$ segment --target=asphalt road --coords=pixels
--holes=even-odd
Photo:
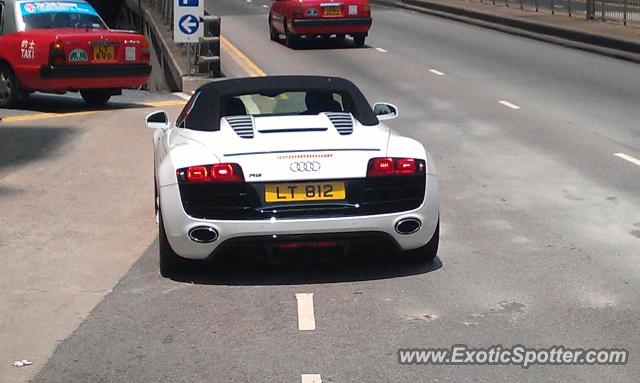
[[[117,188],[130,197],[103,201],[104,213],[94,212],[112,237],[132,229],[145,234],[115,237],[131,267],[111,292],[93,300],[101,302],[74,332],[59,345],[45,366],[41,359],[33,369],[42,368],[33,382],[307,382],[320,376],[323,382],[481,382],[599,381],[636,382],[640,373],[639,354],[640,286],[640,166],[631,161],[640,157],[640,67],[634,64],[410,12],[374,7],[374,25],[366,47],[358,50],[349,44],[315,43],[294,51],[268,40],[265,1],[208,1],[207,10],[222,17],[223,36],[266,74],[307,73],[339,75],[354,80],[372,100],[398,104],[400,115],[390,126],[425,143],[435,159],[440,174],[442,229],[439,259],[432,267],[421,267],[387,257],[300,261],[279,265],[257,265],[241,258],[232,263],[215,265],[175,281],[160,278],[157,268],[157,247],[151,209],[150,171],[150,132],[141,132],[142,110],[114,115],[118,124],[128,124],[133,144],[117,146],[117,152],[143,159]],[[537,366],[526,369],[516,366],[403,366],[398,363],[397,348],[448,348],[456,343],[478,347],[523,345],[538,348],[556,345],[585,348],[627,348],[632,355],[627,366]],[[113,271],[108,261],[116,257],[105,248],[109,236],[102,233],[102,246],[92,251],[93,238],[87,234],[75,243],[62,234],[38,245],[42,254],[63,252],[58,243],[85,248],[75,259],[101,259],[100,266],[110,273],[104,284],[117,281],[124,265]],[[85,156],[103,144],[97,134],[87,147],[81,137],[68,136],[69,144],[52,148],[53,157]],[[296,294],[313,294],[314,330],[301,331]],[[69,130],[107,131],[115,122],[102,119],[97,127],[90,116],[82,120],[64,121]],[[26,219],[19,214],[37,203],[11,194],[15,223]],[[66,187],[104,193],[104,184],[73,179]],[[242,70],[227,50],[223,59],[228,75],[243,75]],[[25,168],[34,173],[45,159],[13,166],[9,177],[16,177]],[[49,225],[62,226],[59,215],[47,215]],[[35,184],[33,173],[22,173],[24,185]],[[93,208],[92,200],[81,200],[76,209]],[[46,233],[42,219],[33,219],[32,224]],[[18,235],[1,225],[1,236]],[[106,158],[125,160],[103,148]],[[78,214],[73,220],[81,224],[86,217]],[[93,161],[96,170],[109,167]],[[50,199],[47,187],[37,189]]]

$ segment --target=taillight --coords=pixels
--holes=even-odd
[[[366,3],[363,5],[362,6],[362,16],[365,17],[369,17],[370,15],[370,6],[368,2],[364,2]]]
[[[396,158],[385,157],[381,158],[373,158],[369,160],[368,167],[367,176],[403,175],[417,175],[426,173],[426,164],[424,160],[408,158]]]
[[[141,53],[141,60],[145,62],[149,62],[150,60],[150,48],[146,47],[147,48],[142,48]]]
[[[203,165],[193,166],[186,168],[179,169],[177,173],[179,181],[189,183],[202,183],[225,182],[243,182],[244,180],[242,169],[238,164],[232,163],[221,163],[223,164]]]
[[[293,9],[293,17],[296,18],[302,18],[303,16],[303,11],[302,7],[298,6],[294,6]]]
[[[58,65],[65,64],[65,54],[63,46],[61,41],[59,39],[50,45],[49,54],[49,65]]]

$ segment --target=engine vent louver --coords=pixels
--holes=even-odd
[[[329,113],[325,113],[339,133],[341,135],[350,135],[353,131],[353,120],[351,114],[347,113],[336,113],[333,112]]]
[[[253,121],[252,117],[247,115],[241,116],[233,116],[225,117],[225,119],[233,130],[234,130],[239,137],[248,139],[254,137]]]

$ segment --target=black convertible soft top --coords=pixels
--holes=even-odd
[[[317,76],[287,75],[285,76],[272,76],[228,79],[211,82],[201,86],[195,93],[190,102],[186,105],[177,121],[177,125],[190,129],[209,131],[216,131],[220,129],[220,105],[223,98],[249,94],[313,91],[339,93],[348,103],[344,110],[350,112],[363,125],[373,126],[379,123],[370,105],[363,94],[351,81],[337,77]]]

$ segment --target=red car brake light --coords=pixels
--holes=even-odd
[[[385,157],[381,158],[373,158],[369,160],[368,167],[367,176],[406,175],[418,175],[426,173],[426,164],[424,160],[409,158],[396,158]]]
[[[370,6],[368,2],[365,2],[362,6],[362,16],[365,17],[369,17],[370,15]]]
[[[49,54],[49,65],[58,65],[65,64],[65,54],[63,46],[61,40],[57,40],[50,45]]]
[[[303,18],[303,8],[299,6],[294,6],[293,9],[293,18],[295,19],[299,18]]]
[[[244,178],[242,170],[238,164],[232,163],[220,163],[222,164],[204,165],[193,166],[186,168],[178,169],[177,174],[179,181],[189,183],[205,183],[228,182],[243,182]]]

